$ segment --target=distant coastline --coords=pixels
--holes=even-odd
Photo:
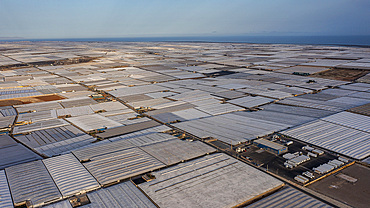
[[[246,43],[269,44],[288,44],[311,45],[338,45],[345,46],[366,47],[370,47],[370,35],[366,36],[199,36],[177,37],[137,37],[115,38],[72,38],[50,39],[0,39],[0,42],[38,41],[61,41],[84,42],[203,42],[210,43],[214,42],[219,43]]]

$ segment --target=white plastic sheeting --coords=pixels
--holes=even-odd
[[[13,116],[17,115],[17,113],[15,109],[11,106],[2,106],[4,107],[0,107],[0,114],[5,117],[9,116]]]
[[[163,133],[150,133],[140,136],[129,138],[125,139],[128,141],[132,144],[138,147],[146,145],[153,144],[159,142],[167,141],[168,140],[177,139],[177,138],[171,135]],[[125,136],[127,136],[126,134]]]
[[[59,127],[46,129],[44,130],[34,131],[28,134],[24,135],[16,136],[15,138],[19,141],[25,145],[29,147],[34,148],[42,146],[61,141],[65,140],[84,135],[86,135],[85,133],[75,127],[71,125],[67,125],[65,126]]]
[[[260,89],[246,88],[248,89],[246,89],[237,90],[243,92],[250,94],[263,96],[271,98],[280,99],[286,98],[288,97],[292,97],[293,95],[291,93],[285,92],[278,90]]]
[[[182,118],[186,120],[191,120],[206,117],[210,116],[209,114],[202,112],[196,109],[194,109],[190,108],[192,109],[187,109],[179,111],[172,112],[172,114],[173,114]]]
[[[10,191],[8,185],[7,179],[4,170],[0,170],[0,207],[3,208],[13,208],[13,205],[11,196]]]
[[[173,139],[171,140],[165,141],[152,144],[140,147],[143,150],[162,162],[167,165],[171,165],[179,162],[191,159],[210,153],[217,151],[212,147],[199,141],[185,141],[177,139]]]
[[[316,101],[308,99],[304,99],[297,97],[293,97],[295,98],[289,98],[282,100],[281,99],[278,103],[289,105],[304,107],[312,108],[316,109],[320,109],[329,111],[338,112],[345,110],[345,108],[337,105],[334,103],[329,103],[326,101]]]
[[[352,83],[354,84],[344,85],[340,86],[340,88],[345,89],[358,91],[362,91],[365,92],[365,91],[369,92],[370,90],[370,84],[364,83]]]
[[[103,103],[95,104],[90,106],[91,108],[94,112],[102,110],[103,111],[111,111],[127,109],[128,107],[119,102],[105,102]]]
[[[53,119],[49,120],[46,120],[40,121],[33,123],[25,125],[18,126],[14,127],[13,131],[13,135],[14,134],[26,133],[34,131],[47,129],[52,128],[65,126],[70,124],[68,122],[62,119]]]
[[[34,103],[19,105],[14,106],[17,110],[20,113],[32,111],[43,111],[55,109],[59,109],[64,108],[56,101],[50,101],[48,102]]]
[[[244,142],[250,139],[253,139],[259,136],[263,136],[271,133],[285,129],[291,126],[291,125],[284,124],[261,120],[242,116],[231,113],[232,114],[227,114],[211,117],[194,120],[173,124],[176,127],[184,130],[194,135],[202,138],[211,137],[218,139],[227,143],[231,142],[235,144],[239,142]]]
[[[58,117],[67,116],[65,115],[73,116],[77,116],[93,114],[95,112],[89,107],[91,106],[79,106],[77,107],[66,108],[62,109],[52,110]]]
[[[252,97],[254,96],[246,96],[248,97],[236,98],[238,99],[229,100],[228,102],[233,104],[248,108],[256,107],[264,104],[269,103],[274,101],[274,99],[267,98],[258,96]]]
[[[44,165],[41,160],[25,163],[7,168],[6,167],[6,172],[8,179],[13,200],[16,206],[20,205],[26,201],[26,200],[30,200],[35,207],[48,203],[52,201],[60,200],[62,196],[53,181]]]
[[[97,139],[89,135],[83,135],[77,137],[71,138],[66,140],[53,143],[39,147],[33,149],[41,154],[45,155],[49,157],[62,154],[71,152],[73,150],[90,144]]]
[[[68,118],[65,119],[77,126],[83,130],[87,132],[90,131],[97,129],[105,128],[111,128],[121,126],[123,125],[106,117],[102,116],[98,114],[94,114],[92,115],[85,115],[76,117]]]
[[[112,142],[108,142],[103,144],[97,143],[98,144],[90,147],[84,148],[83,148],[73,151],[73,154],[81,161],[85,161],[92,160],[96,157],[114,152],[115,152],[127,149],[134,147],[131,143],[126,140],[120,140],[122,141]]]
[[[363,131],[370,133],[370,117],[362,115],[349,112],[342,112],[326,117],[322,118],[322,120],[337,124],[348,127]]]
[[[90,172],[98,180],[100,184],[105,185],[119,181],[124,179],[155,170],[166,166],[152,156],[142,150],[138,148],[131,148],[123,150],[110,153],[95,157],[90,161],[83,164]]]
[[[370,155],[370,133],[358,130],[321,120],[316,120],[288,130],[280,132],[281,133],[292,137],[305,142],[318,146],[356,159],[363,159]]]
[[[146,183],[139,184],[140,188],[161,207],[234,207],[253,198],[258,195],[265,194],[283,185],[284,183],[250,166],[224,154],[211,154],[198,159],[186,162],[152,173],[157,178]]]
[[[68,197],[80,193],[90,191],[96,189],[100,187],[96,180],[91,175],[72,154],[67,154],[59,156],[45,159],[43,161],[46,167],[57,186],[64,197]]]
[[[164,98],[155,98],[157,99],[152,99],[144,100],[136,102],[133,102],[127,103],[131,106],[135,108],[144,107],[152,107],[158,105],[169,103],[170,103],[174,102]]]
[[[165,125],[161,125],[159,126],[158,126],[150,128],[135,132],[119,136],[111,138],[109,138],[109,140],[114,141],[118,140],[125,139],[133,138],[141,136],[146,136],[152,134],[156,134],[156,133],[168,131],[173,129]],[[153,143],[158,139],[154,138],[151,138],[152,141],[153,139]],[[136,145],[137,145],[136,142],[131,142]],[[160,140],[159,138],[158,140]]]
[[[126,96],[138,94],[143,94],[163,91],[168,89],[158,85],[154,85],[154,84],[152,85],[137,86],[131,87],[122,88],[112,91],[111,91],[108,93],[116,97]]]
[[[54,115],[51,111],[47,110],[49,111],[41,111],[30,113],[26,113],[18,115],[17,120],[17,122],[28,121],[34,122],[43,120],[56,119],[57,117],[55,113]]]
[[[288,186],[288,187],[285,188],[271,195],[259,200],[252,204],[247,206],[246,208],[250,208],[271,207],[279,207],[283,206],[285,208],[294,208],[298,207],[305,208],[330,208],[332,207],[302,192],[296,189],[292,188]]]
[[[222,104],[220,103],[216,103],[208,105],[204,105],[197,107],[194,108],[201,111],[214,116],[217,115],[228,113],[236,111],[241,111],[246,109],[227,103]],[[209,100],[211,100],[210,98]]]
[[[48,205],[43,208],[72,208],[71,204],[70,204],[69,200],[65,200],[63,201],[62,201]]]
[[[82,207],[84,208],[124,208],[130,207],[151,208],[157,208],[131,181],[127,181],[116,185],[93,192],[87,194],[89,199],[91,203]]]

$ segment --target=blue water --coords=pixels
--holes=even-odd
[[[59,39],[25,39],[21,40],[30,41],[71,41],[94,42],[221,42],[244,43],[254,43],[277,44],[302,44],[325,45],[342,45],[365,46],[370,46],[370,35],[368,36],[207,36],[171,37],[148,37],[126,38],[81,38]],[[7,40],[10,41],[21,41],[19,40]],[[7,41],[5,40],[0,40],[1,41]]]

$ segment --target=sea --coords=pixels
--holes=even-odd
[[[338,45],[347,46],[370,47],[370,35],[365,35],[361,36],[197,36],[175,37],[136,37],[114,38],[75,38],[53,39],[26,39],[0,40],[1,41],[13,42],[18,41],[58,41],[91,42],[205,42],[228,43],[250,43],[273,44],[292,44],[315,45]]]

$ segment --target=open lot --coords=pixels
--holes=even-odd
[[[369,207],[370,201],[369,194],[370,196],[370,168],[357,164],[351,166],[325,178],[318,182],[314,183],[308,187],[311,189],[338,200],[343,202],[351,206],[356,207]],[[340,174],[344,174],[358,180],[354,183],[352,183],[338,176]]]
[[[367,70],[361,70],[345,69],[341,69],[333,68],[335,69],[331,69],[313,74],[311,77],[316,77],[333,79],[337,80],[348,81],[353,81],[360,78],[360,77],[364,76],[370,72]]]
[[[58,100],[66,99],[65,98],[58,95],[39,95],[41,96],[27,97],[16,98],[4,100],[0,100],[0,106],[4,106],[17,105],[33,103],[44,102]]]

